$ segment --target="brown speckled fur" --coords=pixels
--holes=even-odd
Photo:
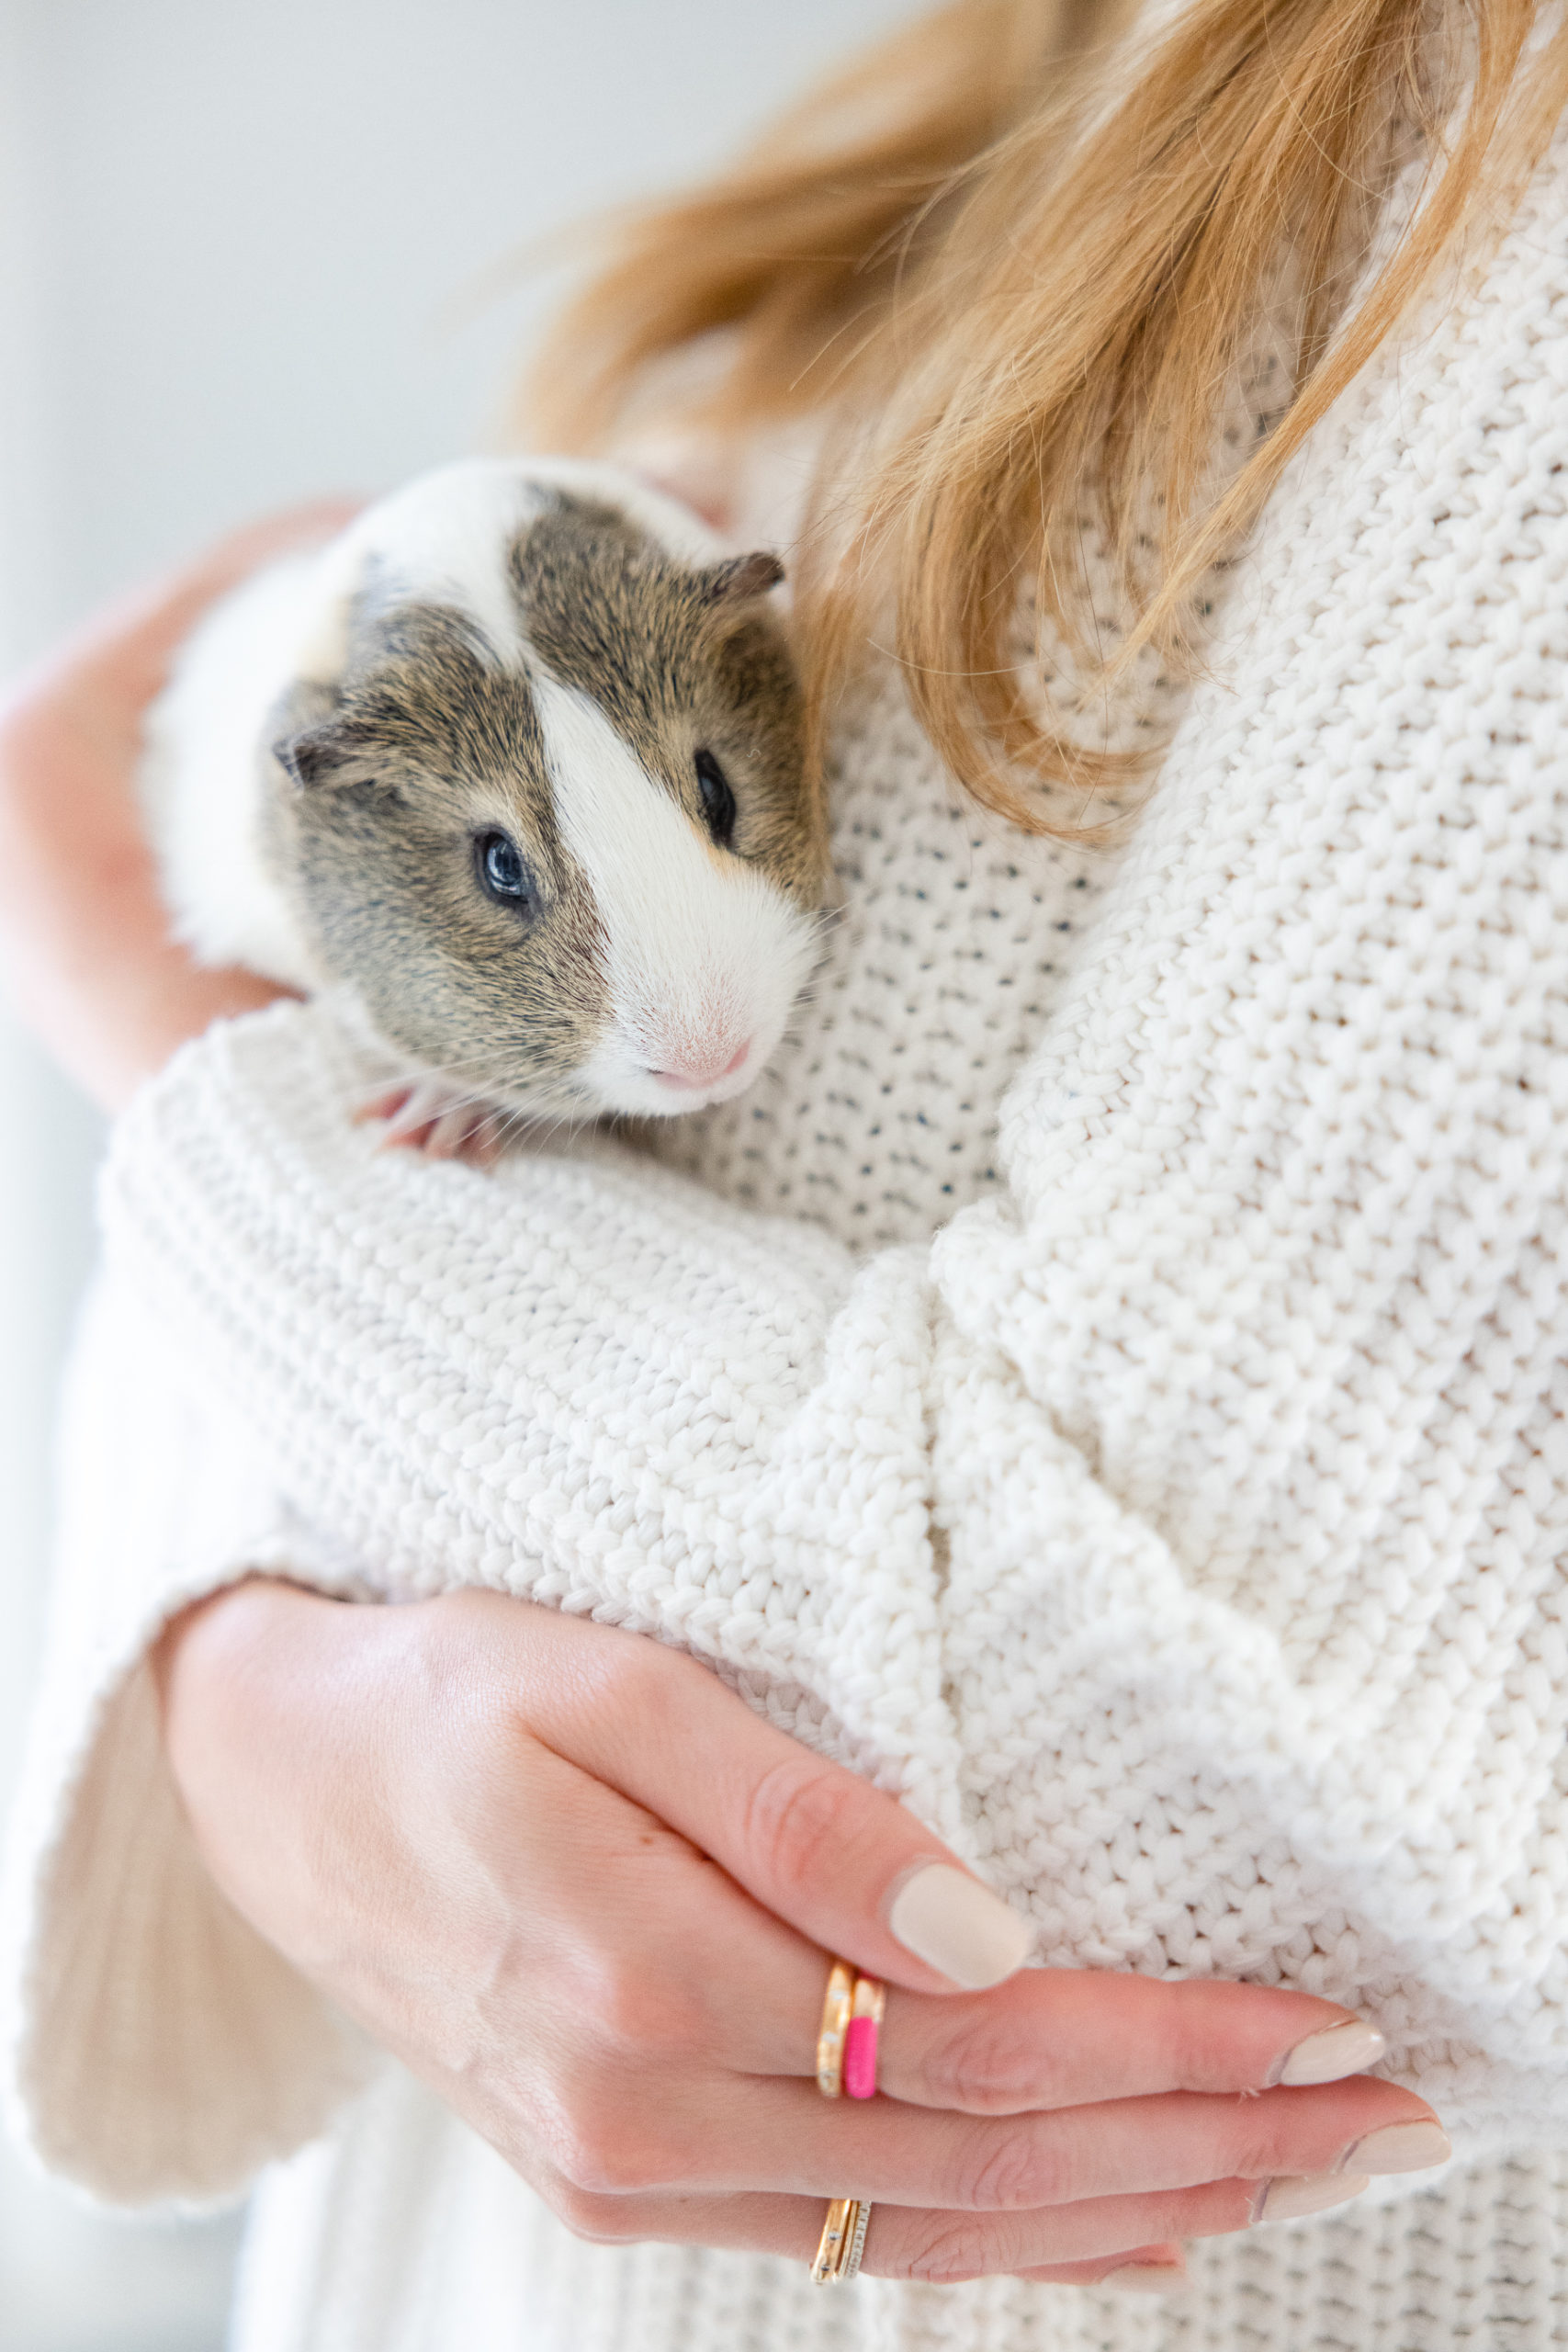
[[[738,803],[734,852],[759,865],[806,909],[819,903],[825,874],[825,830],[805,780],[803,707],[793,664],[778,621],[755,596],[731,599],[724,565],[710,572],[682,569],[612,509],[565,497],[518,539],[512,566],[526,634],[554,676],[593,695],[622,736],[701,827],[701,805],[693,762],[697,748],[711,749],[728,775]]]

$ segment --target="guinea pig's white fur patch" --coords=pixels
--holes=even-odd
[[[319,627],[321,554],[313,550],[272,563],[214,607],[183,650],[167,686],[148,713],[139,785],[175,936],[206,966],[237,963],[293,988],[310,989],[321,982],[295,912],[257,854],[257,819],[262,789],[261,745],[267,712],[299,673],[302,613]]]
[[[663,1115],[729,1098],[748,1087],[782,1039],[792,1003],[808,975],[816,951],[815,928],[768,879],[708,842],[659,780],[649,775],[592,698],[534,671],[533,681],[563,842],[588,880],[606,936],[612,1027],[583,1068],[581,1080],[605,1106],[627,1114]]]
[[[373,563],[389,590],[409,602],[446,605],[466,615],[497,662],[513,666],[525,656],[515,593],[508,570],[509,547],[525,525],[542,511],[553,489],[603,500],[619,509],[681,562],[702,566],[723,558],[724,545],[696,516],[660,492],[632,484],[617,470],[572,460],[459,460],[423,476],[367,510],[330,549],[321,581],[321,599],[317,628],[299,649],[298,674],[329,683],[343,673],[349,610]]]

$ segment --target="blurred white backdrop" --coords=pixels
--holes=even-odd
[[[909,0],[0,0],[0,669],[12,673],[102,595],[243,516],[321,490],[372,490],[486,440],[549,289],[521,280],[480,299],[480,281],[528,240],[609,201],[700,174],[835,55],[916,10]],[[98,1125],[0,1011],[0,1792],[13,1768],[39,1631],[49,1514],[48,1459],[54,1380],[91,1248],[90,1194]],[[0,2352],[215,2352],[222,2338],[232,2223],[151,2227],[99,2218],[0,2159]]]

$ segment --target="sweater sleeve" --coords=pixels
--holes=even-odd
[[[262,2163],[310,2139],[371,2069],[369,2047],[223,1902],[200,1860],[166,1766],[149,1654],[166,1623],[190,1601],[254,1571],[298,1575],[347,1598],[362,1588],[290,1512],[265,1460],[236,1421],[202,1400],[182,1375],[159,1326],[109,1280],[97,1282],[76,1331],[61,1430],[61,1525],[44,1670],[9,1835],[2,1919],[11,2004],[11,2084],[27,2137],[44,2164],[115,2201],[208,2200],[238,2190]]]
[[[760,1219],[605,1139],[521,1153],[495,1178],[375,1151],[347,1113],[365,1074],[329,1006],[281,1007],[188,1048],[124,1124],[107,1195],[112,1272],[267,1451],[283,1491],[390,1595],[476,1580],[643,1629],[704,1655],[812,1738],[896,1788],[1036,1921],[1047,1960],[1288,1981],[1371,2011],[1465,2149],[1558,2135],[1568,2090],[1567,1445],[1568,859],[1562,806],[1567,702],[1568,256],[1554,179],[1487,278],[1419,347],[1371,368],[1314,439],[1233,582],[1219,643],[1068,992],[1004,1107],[1005,1196],[960,1212],[931,1245],[858,1259],[806,1225]]]

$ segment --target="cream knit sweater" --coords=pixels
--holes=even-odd
[[[888,2352],[1568,2346],[1568,165],[1559,154],[1484,274],[1356,384],[1292,473],[1229,587],[1212,673],[1179,714],[1157,787],[1117,862],[1002,832],[960,804],[888,684],[840,737],[834,803],[846,910],[817,1000],[759,1092],[663,1137],[664,1164],[605,1137],[525,1154],[493,1178],[376,1152],[345,1115],[362,1066],[330,1007],[287,1007],[212,1033],[145,1093],[121,1129],[105,1196],[108,1269],[77,1368],[60,1617],[13,1868],[18,2094],[44,2159],[111,2197],[216,2194],[332,2125],[264,2189],[240,2352]],[[287,1565],[335,1589],[399,1596],[480,1580],[684,1644],[800,1736],[893,1786],[1035,1923],[1048,1962],[1293,1982],[1376,2017],[1395,2069],[1434,2099],[1461,2151],[1446,2183],[1392,2183],[1344,2217],[1198,2250],[1201,2299],[1176,2312],[1003,2281],[947,2292],[868,2282],[833,2297],[771,2261],[574,2245],[496,2161],[394,2070],[345,2106],[370,2059],[208,1885],[170,1794],[141,1662],[149,1634],[181,1599],[251,1565]]]

